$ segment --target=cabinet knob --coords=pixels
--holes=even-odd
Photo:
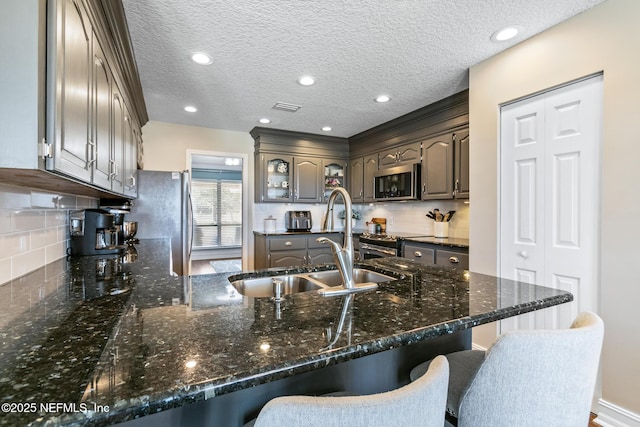
[[[414,254],[415,257],[422,257],[422,253],[419,251],[415,251]]]
[[[452,263],[456,264],[460,262],[459,261],[458,257],[452,256],[450,257],[449,258],[449,262]]]
[[[518,253],[519,256],[525,259],[529,258],[528,257],[528,253],[526,251],[522,251]]]

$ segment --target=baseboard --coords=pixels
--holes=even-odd
[[[475,350],[486,351],[487,349],[475,343],[472,343],[472,349]]]
[[[605,427],[640,427],[640,415],[627,410],[602,399],[599,399],[598,406],[597,417],[592,421],[596,424]]]

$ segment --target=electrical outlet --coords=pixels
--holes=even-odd
[[[394,219],[392,215],[390,218],[389,216],[389,225],[393,225],[394,223]]]

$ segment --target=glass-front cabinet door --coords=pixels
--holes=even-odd
[[[293,172],[292,170],[293,160],[293,156],[273,155],[261,155],[262,165],[262,181],[261,186],[262,188],[261,201],[266,202],[292,202],[292,193],[291,189]]]
[[[324,177],[324,201],[327,201],[334,188],[341,187],[346,187],[346,180],[347,162],[344,160],[339,160],[327,159],[323,161]],[[340,198],[335,201],[340,201],[343,199]]]

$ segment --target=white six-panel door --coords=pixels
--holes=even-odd
[[[565,328],[580,311],[587,310],[597,312],[599,207],[600,172],[599,161],[601,127],[602,79],[601,75],[501,107],[500,239],[500,275],[504,277],[570,291],[574,296],[574,302],[501,321],[501,332],[513,329],[532,328]],[[529,287],[523,286],[520,292],[531,292]]]

